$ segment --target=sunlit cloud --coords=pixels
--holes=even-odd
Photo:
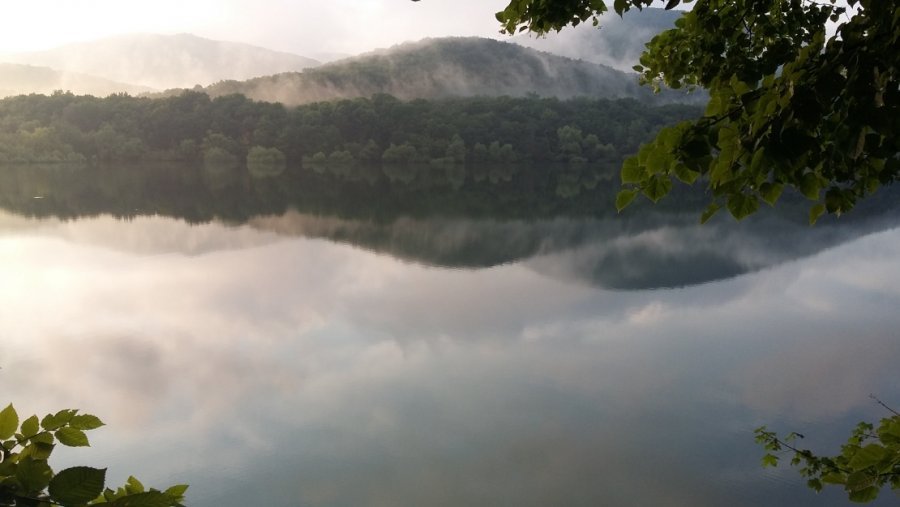
[[[305,55],[335,52],[352,54],[429,36],[472,35],[492,36],[497,34],[499,27],[492,14],[506,5],[502,0],[427,0],[420,2],[405,0],[339,0],[324,2],[309,0],[193,0],[189,2],[170,0],[147,2],[132,0],[92,0],[76,2],[65,0],[16,0],[4,6],[3,20],[0,26],[0,53],[47,49],[67,43],[130,33],[190,33],[219,40],[232,40]]]

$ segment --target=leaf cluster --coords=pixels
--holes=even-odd
[[[164,491],[152,489],[146,490],[140,482],[131,477],[125,486],[114,490],[105,487],[106,469],[78,466],[55,472],[47,462],[57,444],[72,447],[89,447],[89,440],[85,432],[101,427],[105,424],[95,416],[68,409],[42,417],[32,416],[20,422],[16,409],[10,404],[0,412],[0,455],[0,506],[48,507],[54,505],[70,507],[103,504],[113,507],[180,507],[187,487],[179,484]]]
[[[875,500],[882,488],[888,486],[895,491],[900,491],[900,414],[881,420],[877,428],[873,424],[864,422],[858,424],[845,444],[841,445],[841,452],[834,456],[819,456],[808,450],[799,448],[794,444],[804,436],[793,432],[782,438],[764,426],[755,430],[756,440],[767,451],[762,460],[763,467],[774,467],[778,465],[784,453],[789,453],[791,466],[800,466],[799,473],[808,479],[806,485],[818,492],[826,485],[841,485],[851,501],[863,503]]]
[[[691,184],[701,179],[706,185],[711,201],[701,220],[706,221],[723,206],[738,220],[758,210],[761,202],[774,205],[786,188],[793,188],[812,201],[809,218],[813,224],[824,212],[839,214],[849,211],[859,201],[900,176],[900,0],[850,0],[847,6],[836,5],[836,1],[776,0],[700,0],[676,22],[676,27],[653,37],[636,68],[642,81],[657,88],[703,87],[711,95],[703,117],[665,129],[622,168],[623,189],[617,201],[620,210],[640,194],[655,202],[667,194],[676,180]],[[498,16],[505,32],[526,29],[543,34],[602,14],[609,9],[604,1],[514,0]],[[649,0],[614,0],[613,7],[618,14],[652,4]],[[680,0],[670,0],[666,9],[681,4]],[[827,28],[830,22],[836,27],[832,33]]]

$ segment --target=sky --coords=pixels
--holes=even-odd
[[[330,53],[352,54],[431,36],[461,35],[498,36],[499,26],[493,15],[507,4],[506,0],[426,0],[419,2],[403,0],[156,0],[152,2],[139,0],[3,0],[3,15],[0,19],[0,53],[6,53],[47,49],[68,43],[130,33],[189,33],[213,39],[242,42],[303,55]]]

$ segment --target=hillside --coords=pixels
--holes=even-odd
[[[525,34],[515,36],[512,41],[523,46],[567,57],[609,66],[620,70],[629,71],[637,63],[646,43],[655,35],[674,26],[675,20],[681,15],[680,11],[649,8],[640,11],[627,11],[623,17],[610,13],[601,18],[599,30],[589,22],[541,37]]]
[[[292,105],[346,98],[364,97],[384,93],[405,100],[476,96],[522,96],[533,95],[562,98],[585,97],[610,98],[627,97],[649,99],[652,95],[648,90],[637,85],[635,76],[603,66],[537,51],[514,44],[474,37],[430,39],[398,46],[296,73],[288,73],[253,79],[244,82],[228,81],[209,86],[206,91],[213,96],[240,93],[257,100],[274,101]]]
[[[48,67],[63,71],[84,73],[116,81],[138,84],[155,89],[184,88],[208,84],[227,79],[243,80],[255,77],[299,70],[320,64],[316,60],[288,53],[274,51],[246,44],[211,40],[187,34],[169,35],[137,34],[113,37],[68,45],[45,51],[6,55],[5,61]]]
[[[49,94],[56,90],[70,91],[77,95],[93,95],[102,97],[115,93],[139,94],[152,91],[150,88],[117,82],[94,76],[72,72],[65,72],[43,67],[37,67],[28,65],[0,63],[0,97],[4,97],[30,93]]]

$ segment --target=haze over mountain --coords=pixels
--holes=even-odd
[[[124,92],[134,95],[152,91],[151,88],[112,81],[94,76],[73,72],[60,71],[49,68],[18,64],[0,63],[0,98],[9,96],[32,93],[49,94],[57,90],[69,91],[81,95],[93,95],[103,97],[111,94]]]
[[[452,38],[424,39],[295,73],[287,73],[252,79],[244,82],[230,81],[218,83],[205,89],[212,96],[240,93],[257,100],[281,102],[290,105],[347,98],[368,97],[374,94],[387,93],[403,100],[474,96],[525,96],[530,94],[559,98],[590,97],[613,98],[630,97],[650,100],[653,96],[648,89],[638,86],[636,76],[604,66],[541,52],[514,44],[482,38]]]
[[[9,62],[42,66],[62,71],[83,73],[119,82],[132,83],[155,89],[184,88],[208,84],[227,79],[241,80],[284,72],[297,71],[320,64],[317,60],[289,53],[279,52],[241,43],[211,40],[188,34],[169,35],[147,34],[133,34],[113,37],[66,45],[50,50],[7,55],[4,59]]]
[[[542,37],[525,34],[516,36],[511,40],[520,45],[572,58],[609,66],[620,70],[629,71],[637,64],[647,42],[658,33],[674,27],[674,23],[683,13],[682,11],[647,8],[642,11],[628,11],[622,18],[612,12],[600,18],[600,27],[595,27],[589,22],[557,32],[552,32]]]

